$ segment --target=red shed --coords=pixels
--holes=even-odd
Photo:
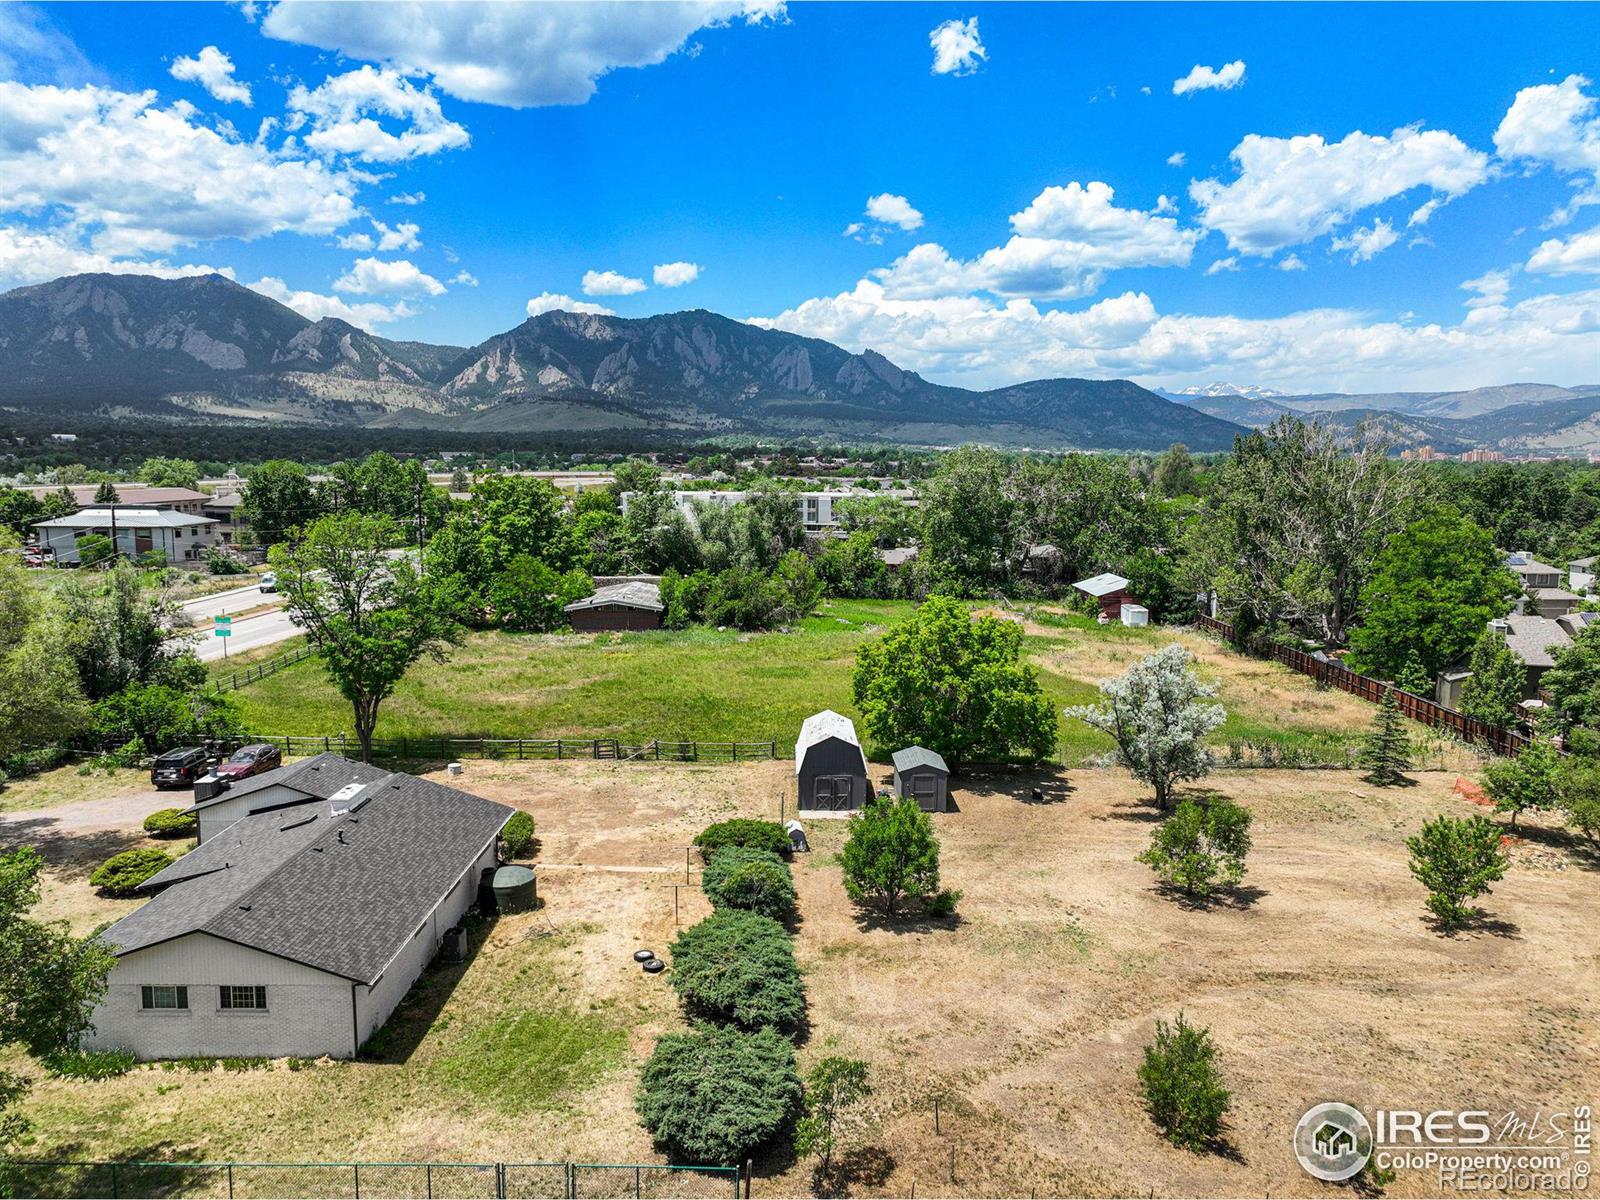
[[[1097,599],[1100,616],[1109,621],[1120,621],[1121,609],[1124,603],[1135,604],[1139,603],[1128,590],[1130,581],[1116,574],[1105,573],[1075,583],[1073,588]]]
[[[657,629],[661,627],[663,610],[658,584],[638,581],[599,587],[592,596],[565,606],[564,610],[575,631],[586,632]]]

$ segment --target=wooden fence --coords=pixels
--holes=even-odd
[[[1467,741],[1483,744],[1499,755],[1515,754],[1530,742],[1527,736],[1512,729],[1487,723],[1397,687],[1390,683],[1357,673],[1336,662],[1317,658],[1294,648],[1274,645],[1268,657],[1312,678],[1320,685],[1335,687],[1375,704],[1381,703],[1386,693],[1393,690],[1400,711],[1406,716],[1428,726],[1449,731]],[[1198,626],[1233,641],[1234,630],[1231,624],[1200,613],[1197,619]]]
[[[779,756],[776,741],[736,742],[653,740],[632,745],[610,737],[580,738],[532,738],[442,737],[426,736],[374,738],[372,748],[374,757],[422,760],[473,758],[524,760],[551,759],[596,759],[626,761],[737,762],[774,760]],[[243,743],[271,743],[291,757],[330,752],[348,756],[360,754],[360,741],[344,734],[324,736],[249,734],[238,739]]]
[[[213,681],[220,691],[236,690],[313,656],[317,652],[314,647],[306,645],[297,650],[238,669],[224,673],[219,671],[213,675]]]

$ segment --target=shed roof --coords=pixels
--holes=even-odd
[[[864,751],[861,750],[852,720],[831,710],[824,710],[805,718],[796,744],[795,755],[795,770],[798,775],[802,767],[807,752],[812,746],[831,738],[837,738],[855,746],[861,755],[863,770],[867,767]]]
[[[166,509],[118,506],[115,510],[104,507],[86,508],[74,514],[33,523],[36,528],[89,528],[110,527],[113,523],[120,528],[184,528],[218,523],[214,519]]]
[[[364,984],[373,984],[513,814],[512,808],[430,781],[395,772],[369,784],[348,801],[357,807],[335,814],[330,806],[253,814],[235,822],[142,886],[159,892],[149,902],[112,926],[104,935],[119,956],[193,933],[204,933]]]
[[[949,769],[944,759],[936,752],[920,746],[911,746],[895,752],[893,756],[893,765],[897,772],[924,766],[932,767],[948,774]]]
[[[635,581],[598,588],[591,596],[564,606],[564,612],[572,612],[612,605],[661,612],[664,607],[661,601],[659,584]]]
[[[1099,597],[1128,588],[1129,582],[1126,578],[1110,573],[1104,573],[1093,577],[1076,582],[1073,587],[1092,596]]]

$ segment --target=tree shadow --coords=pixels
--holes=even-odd
[[[1600,846],[1589,841],[1575,831],[1562,827],[1549,827],[1531,825],[1503,826],[1502,831],[1503,836],[1510,837],[1548,849],[1569,852],[1577,864],[1587,870],[1600,870]]]
[[[1271,894],[1268,890],[1249,884],[1220,888],[1207,895],[1192,895],[1176,885],[1159,880],[1153,887],[1160,895],[1186,909],[1193,911],[1209,911],[1221,909],[1244,911],[1251,909],[1262,899]]]
[[[1075,790],[1064,767],[1051,769],[1023,768],[1011,772],[998,769],[972,769],[951,782],[970,794],[984,797],[995,796],[1006,797],[1025,804],[1046,804],[1064,802]],[[956,810],[952,793],[952,810]]]
[[[1453,939],[1462,936],[1476,934],[1499,937],[1514,940],[1521,940],[1521,928],[1516,922],[1488,915],[1481,910],[1475,910],[1475,915],[1460,923],[1450,924],[1430,915],[1425,924],[1439,937]]]
[[[923,912],[912,910],[903,911],[892,916],[876,907],[864,904],[856,904],[854,918],[858,928],[863,932],[886,931],[900,935],[912,933],[949,932],[958,928],[965,922],[959,911],[945,917],[935,917]]]
[[[145,840],[143,832],[112,828],[85,830],[62,829],[54,818],[33,818],[21,821],[7,821],[0,825],[0,845],[9,849],[32,845],[49,866],[59,869],[70,879],[86,876],[105,859]]]
[[[1418,786],[1419,781],[1404,774],[1393,781],[1380,782],[1369,775],[1363,775],[1360,780],[1370,786],[1383,790],[1394,788],[1410,788]]]
[[[5,1174],[13,1193],[22,1196],[136,1196],[152,1198],[218,1194],[218,1185],[226,1167],[192,1167],[208,1157],[201,1148],[164,1139],[122,1149],[113,1159],[95,1159],[93,1150],[80,1141],[52,1146],[48,1158],[22,1155],[9,1159]]]
[[[468,953],[462,963],[447,963],[436,957],[415,981],[406,995],[381,1027],[372,1034],[359,1050],[358,1060],[397,1065],[407,1062],[433,1027],[440,1014],[487,941],[498,918],[478,916],[463,919]]]
[[[819,1197],[851,1197],[853,1187],[880,1188],[886,1184],[898,1162],[891,1152],[881,1146],[866,1146],[835,1154],[825,1170],[820,1163],[812,1171],[812,1186],[814,1194]]]
[[[1161,822],[1166,815],[1150,802],[1128,801],[1117,801],[1105,812],[1094,815],[1091,819],[1097,821],[1113,820],[1144,824],[1156,824]]]

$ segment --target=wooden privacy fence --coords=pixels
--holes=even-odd
[[[422,737],[373,738],[373,756],[414,760],[474,758],[491,759],[604,759],[627,761],[738,762],[774,760],[779,755],[776,741],[750,742],[653,740],[632,745],[610,737],[571,738]],[[286,755],[303,756],[331,752],[347,756],[361,752],[358,739],[342,734],[321,736],[247,734],[238,739],[243,743],[269,743],[279,747]]]
[[[1390,683],[1360,674],[1336,662],[1318,658],[1294,648],[1274,645],[1267,656],[1309,677],[1320,684],[1337,688],[1375,704],[1381,703],[1386,693],[1392,691],[1403,715],[1423,724],[1452,732],[1466,741],[1483,744],[1496,753],[1507,755],[1516,753],[1530,743],[1527,736],[1512,729],[1487,723],[1397,687]],[[1196,620],[1199,626],[1232,641],[1235,632],[1231,624],[1200,613]]]

